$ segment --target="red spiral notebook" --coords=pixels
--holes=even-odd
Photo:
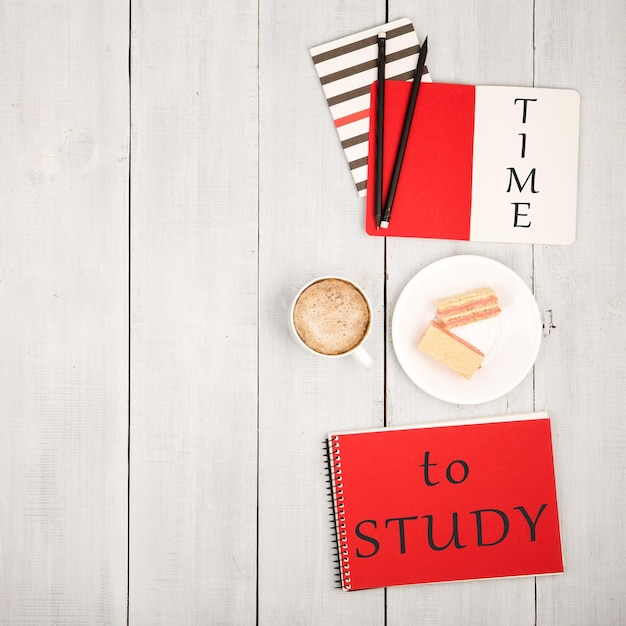
[[[336,532],[340,579],[343,590],[356,590],[397,585],[562,573],[563,569],[553,458],[550,420],[544,412],[483,419],[479,421],[329,434],[328,441],[331,491]]]
[[[371,235],[430,238],[492,242],[572,244],[576,237],[579,121],[580,98],[576,91],[564,89],[426,83],[421,85],[412,122],[388,229],[377,229],[374,214],[375,194],[367,193],[366,231]],[[412,84],[388,79],[385,83],[383,189],[388,190]],[[374,189],[376,138],[376,82],[371,95],[368,176],[368,188]]]

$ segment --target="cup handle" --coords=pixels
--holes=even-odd
[[[373,366],[373,360],[367,352],[362,346],[358,346],[352,353],[352,354],[361,365],[366,369],[371,369]]]

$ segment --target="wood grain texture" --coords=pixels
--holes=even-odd
[[[131,624],[254,624],[256,607],[257,425],[257,194],[257,3],[209,3],[133,2],[132,6],[132,247],[130,575],[129,615]]]
[[[0,489],[0,624],[214,624],[471,625],[612,626],[626,622],[625,485],[626,436],[622,411],[626,365],[624,318],[626,126],[623,39],[626,8],[620,0],[469,1],[345,0],[333,3],[109,1],[0,2],[0,409],[2,423]],[[434,81],[574,88],[582,94],[578,237],[574,246],[534,246],[371,238],[364,233],[364,203],[357,196],[308,48],[382,23],[409,16],[421,40],[429,35],[429,67]],[[329,431],[535,410],[546,410],[552,416],[565,565],[563,576],[401,587],[346,593],[335,588],[323,442]],[[429,262],[457,253],[483,254],[510,266],[534,290],[544,322],[543,341],[534,371],[507,396],[482,406],[454,406],[427,396],[406,377],[394,354],[390,331],[395,302],[409,279]],[[350,359],[326,362],[301,351],[289,336],[287,318],[292,297],[311,277],[342,274],[360,284],[372,300],[375,324],[366,345],[376,364],[369,372]],[[129,86],[129,25],[132,29]]]
[[[544,342],[537,378],[537,400],[553,415],[556,441],[555,453],[564,549],[565,573],[562,577],[538,579],[538,624],[626,624],[626,547],[621,539],[626,533],[626,454],[626,430],[623,408],[626,398],[626,334],[624,330],[624,303],[626,298],[624,245],[626,230],[623,215],[626,198],[623,175],[626,170],[626,119],[624,103],[626,91],[623,41],[626,7],[623,3],[605,2],[591,5],[581,1],[566,4],[538,3],[536,33],[536,79],[539,86],[573,87],[581,93],[580,171],[577,243],[570,247],[542,247],[536,250],[537,297],[547,315]]]
[[[2,420],[0,490],[0,622],[4,624],[71,624],[124,623],[126,619],[127,505],[128,152],[127,3],[113,2],[51,2],[41,3],[3,2],[0,8],[0,163],[0,412]]]
[[[323,443],[328,431],[382,425],[383,367],[383,243],[364,234],[364,216],[308,48],[385,22],[381,3],[354,1],[324,8],[306,3],[277,4],[265,1],[260,4],[260,181],[259,462],[259,623],[270,625],[313,624],[381,624],[384,619],[384,592],[380,589],[353,595],[335,588],[330,511],[326,483]],[[372,300],[375,326],[365,345],[377,363],[373,370],[366,371],[350,357],[330,362],[303,352],[290,337],[288,329],[289,307],[299,288],[314,277],[331,274],[348,277],[361,286]]]

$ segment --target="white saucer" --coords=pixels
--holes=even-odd
[[[456,404],[475,404],[487,402],[506,394],[524,379],[534,364],[540,347],[542,324],[537,304],[531,292],[519,276],[505,265],[488,258],[471,255],[459,255],[442,259],[426,267],[412,278],[401,293],[394,310],[392,325],[392,340],[399,362],[410,379],[424,391],[439,399]],[[421,335],[435,315],[435,300],[482,286],[492,286],[498,298],[502,312],[498,317],[456,328],[452,331],[481,350],[486,355],[483,364],[469,381],[417,349]]]

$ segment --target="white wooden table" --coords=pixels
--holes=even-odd
[[[626,5],[620,0],[422,1],[343,0],[334,2],[74,0],[5,0],[0,5],[0,623],[4,624],[333,624],[618,625],[626,623],[626,419],[626,353],[624,263],[626,191],[625,53]],[[310,47],[384,22],[388,18],[411,17],[421,40],[429,35],[429,67],[435,81],[575,88],[582,98],[578,239],[573,246],[486,245],[440,241],[369,238],[363,231],[363,201],[357,197],[309,54]],[[565,565],[563,576],[417,586],[348,593],[335,589],[321,441],[328,431],[535,410],[547,410],[552,417]],[[457,253],[481,254],[508,264],[532,287],[544,319],[543,343],[533,373],[505,397],[484,405],[454,406],[427,396],[410,381],[396,360],[389,332],[394,303],[409,278],[431,261]],[[287,335],[287,306],[298,287],[314,276],[332,273],[348,276],[364,287],[375,307],[375,326],[367,344],[376,364],[369,372],[346,360],[328,363],[302,353]]]

